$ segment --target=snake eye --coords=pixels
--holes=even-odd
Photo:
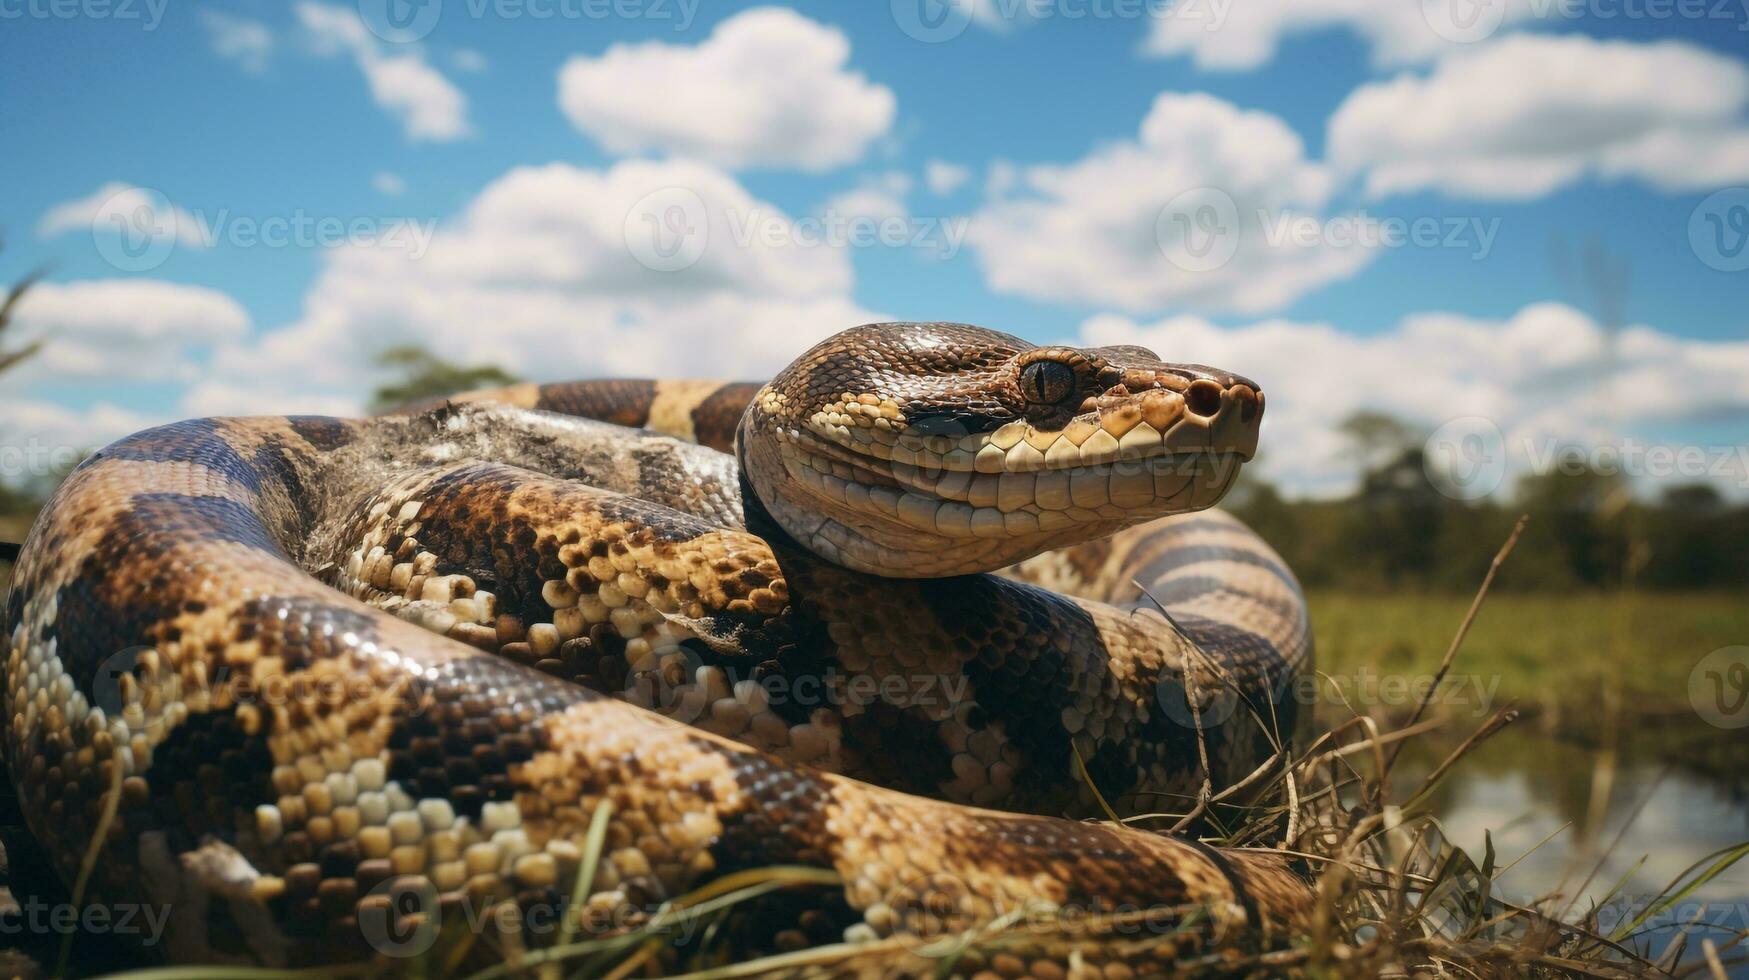
[[[1061,361],[1041,360],[1027,364],[1020,374],[1020,384],[1023,394],[1030,402],[1042,404],[1056,404],[1068,399],[1075,387],[1075,372]]]

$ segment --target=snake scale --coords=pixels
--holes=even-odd
[[[1254,383],[1211,367],[1166,363],[1145,348],[1038,347],[990,329],[936,323],[858,326],[818,344],[765,384],[616,381],[517,386],[385,417],[197,419],[140,432],[93,455],[56,492],[26,541],[4,609],[4,752],[31,831],[70,884],[93,853],[85,901],[167,905],[171,960],[294,965],[413,953],[407,943],[480,908],[517,907],[526,918],[488,928],[498,954],[638,927],[680,894],[748,869],[797,864],[827,871],[830,883],[751,901],[709,939],[734,959],[822,943],[949,935],[1033,902],[1086,913],[1154,909],[1173,941],[1140,945],[1070,928],[1066,910],[996,966],[999,972],[1113,977],[1164,971],[1174,955],[1279,941],[1307,912],[1310,890],[1281,857],[1081,819],[1104,811],[1186,810],[1201,788],[1239,782],[1296,724],[1286,682],[1310,666],[1304,598],[1275,553],[1215,504],[1256,446],[1264,398]],[[845,954],[828,972],[902,973],[936,968],[908,944],[897,958]],[[535,928],[543,907],[567,919],[563,932]],[[599,852],[586,847],[597,814],[607,819]]]

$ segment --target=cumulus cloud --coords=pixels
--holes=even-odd
[[[973,218],[971,233],[991,289],[1035,298],[1144,312],[1174,304],[1214,309],[1256,313],[1279,307],[1320,286],[1356,273],[1375,253],[1358,241],[1321,236],[1311,243],[1274,233],[1284,219],[1320,219],[1334,182],[1325,167],[1306,158],[1302,141],[1280,118],[1262,112],[1246,111],[1205,94],[1163,93],[1142,123],[1137,139],[1108,146],[1068,165],[991,169],[990,200]]]
[[[952,193],[966,183],[972,175],[970,168],[940,160],[931,160],[926,163],[924,175],[925,182],[933,194],[943,196]]]
[[[87,451],[98,449],[127,434],[171,420],[166,417],[132,411],[104,401],[80,409],[42,400],[0,396],[0,483],[15,485],[56,480]]]
[[[704,159],[727,167],[793,167],[817,173],[861,159],[871,143],[891,130],[897,106],[892,91],[846,69],[851,47],[843,33],[783,8],[755,8],[725,20],[697,47],[655,42],[613,45],[600,57],[574,57],[559,71],[559,106],[574,125],[615,155],[655,150]]]
[[[1327,324],[1272,320],[1229,329],[1188,314],[1147,323],[1116,315],[1100,315],[1083,322],[1076,342],[1089,345],[1142,344],[1168,359],[1214,364],[1254,378],[1265,391],[1269,404],[1258,466],[1266,476],[1302,493],[1331,494],[1350,490],[1357,472],[1355,456],[1337,426],[1359,410],[1384,411],[1432,430],[1450,421],[1472,416],[1489,420],[1502,431],[1509,467],[1522,473],[1561,446],[1606,444],[1636,437],[1644,445],[1656,444],[1669,425],[1704,422],[1749,412],[1749,342],[1686,339],[1642,324],[1622,330],[1609,357],[1609,334],[1586,314],[1556,302],[1529,305],[1503,321],[1443,313],[1415,314],[1380,334],[1356,335]],[[1740,471],[1741,460],[1724,453],[1725,462]],[[1740,496],[1749,484],[1733,487]]]
[[[830,199],[823,209],[824,216],[839,220],[850,220],[877,223],[892,219],[903,220],[909,217],[909,212],[901,196],[877,187],[867,187],[845,192]]]
[[[274,47],[274,38],[268,27],[260,21],[228,14],[212,9],[201,9],[200,20],[207,33],[213,52],[222,58],[232,61],[251,74],[259,74],[265,71],[271,59]]]
[[[486,186],[462,214],[439,231],[422,258],[392,248],[352,246],[331,250],[296,322],[246,343],[226,345],[214,356],[215,379],[192,388],[183,406],[190,412],[285,411],[288,404],[328,412],[356,410],[377,379],[370,355],[392,345],[414,343],[462,363],[495,363],[528,378],[646,375],[764,378],[812,342],[846,327],[881,318],[851,301],[852,268],[844,250],[748,232],[791,222],[779,209],[750,195],[732,176],[695,161],[626,161],[600,172],[561,164],[516,168]]]
[[[397,196],[405,192],[406,186],[404,179],[397,174],[385,171],[374,174],[372,180],[372,186],[380,193],[391,196]]]
[[[87,232],[95,234],[128,234],[151,239],[169,240],[180,246],[203,248],[212,246],[212,236],[207,228],[190,212],[172,203],[159,192],[123,182],[112,181],[104,184],[85,197],[53,206],[38,220],[38,235],[48,237],[69,232]]]
[[[374,103],[400,121],[407,137],[412,140],[453,141],[471,134],[466,97],[414,49],[392,55],[386,54],[353,9],[305,1],[295,7],[300,22],[315,42],[318,53],[331,56],[347,53],[365,76]]]
[[[247,334],[251,322],[246,311],[228,295],[208,288],[148,279],[106,279],[64,283],[40,282],[24,294],[16,309],[13,329],[25,340],[43,340],[43,350],[29,363],[34,376],[62,379],[124,377],[134,380],[191,380],[198,372],[193,357],[210,345],[238,341]]]
[[[1535,198],[1585,177],[1637,178],[1670,191],[1704,189],[1749,179],[1749,68],[1732,59],[1680,42],[1639,43],[1598,40],[1578,35],[1516,35],[1443,58],[1427,75],[1409,73],[1359,87],[1346,98],[1329,120],[1328,151],[1331,162],[1345,172],[1363,175],[1369,192],[1378,195],[1433,189],[1456,195],[1506,199]]]
[[[1494,0],[1464,12],[1459,6],[1472,7],[1471,0],[1184,0],[1156,10],[1144,50],[1159,56],[1189,56],[1199,69],[1237,71],[1255,69],[1272,60],[1282,40],[1292,35],[1336,28],[1351,30],[1370,43],[1376,64],[1416,63],[1480,39],[1486,32],[1534,17],[1560,13],[1560,6],[1528,0]],[[1462,14],[1484,18],[1473,25]]]

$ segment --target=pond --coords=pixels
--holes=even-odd
[[[1499,867],[1511,867],[1497,877],[1496,894],[1523,904],[1554,892],[1575,900],[1574,917],[1596,904],[1604,927],[1631,922],[1675,879],[1707,855],[1749,841],[1749,768],[1738,767],[1733,774],[1709,774],[1643,758],[1607,767],[1602,751],[1566,742],[1526,725],[1509,727],[1465,757],[1435,794],[1433,808],[1448,838],[1479,862],[1491,834]],[[1749,862],[1747,858],[1700,886],[1669,910],[1648,920],[1638,934],[1656,956],[1678,937],[1688,936],[1688,960],[1698,959],[1703,937],[1719,943],[1749,926]],[[1428,743],[1404,754],[1405,775],[1425,773],[1442,748]],[[1593,800],[1607,783],[1607,804],[1599,818],[1592,817]],[[1749,741],[1737,733],[1712,733],[1712,737],[1738,738],[1748,751]],[[1731,975],[1749,977],[1749,967],[1738,967]]]

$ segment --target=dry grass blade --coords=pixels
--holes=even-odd
[[[1452,640],[1431,683],[1419,700],[1406,726],[1412,727],[1421,720],[1449,670],[1493,584],[1500,569],[1515,547],[1529,519],[1529,514],[1520,516],[1505,542],[1492,560],[1481,584],[1466,614]],[[1393,765],[1402,748],[1398,745],[1394,747],[1388,762]]]

